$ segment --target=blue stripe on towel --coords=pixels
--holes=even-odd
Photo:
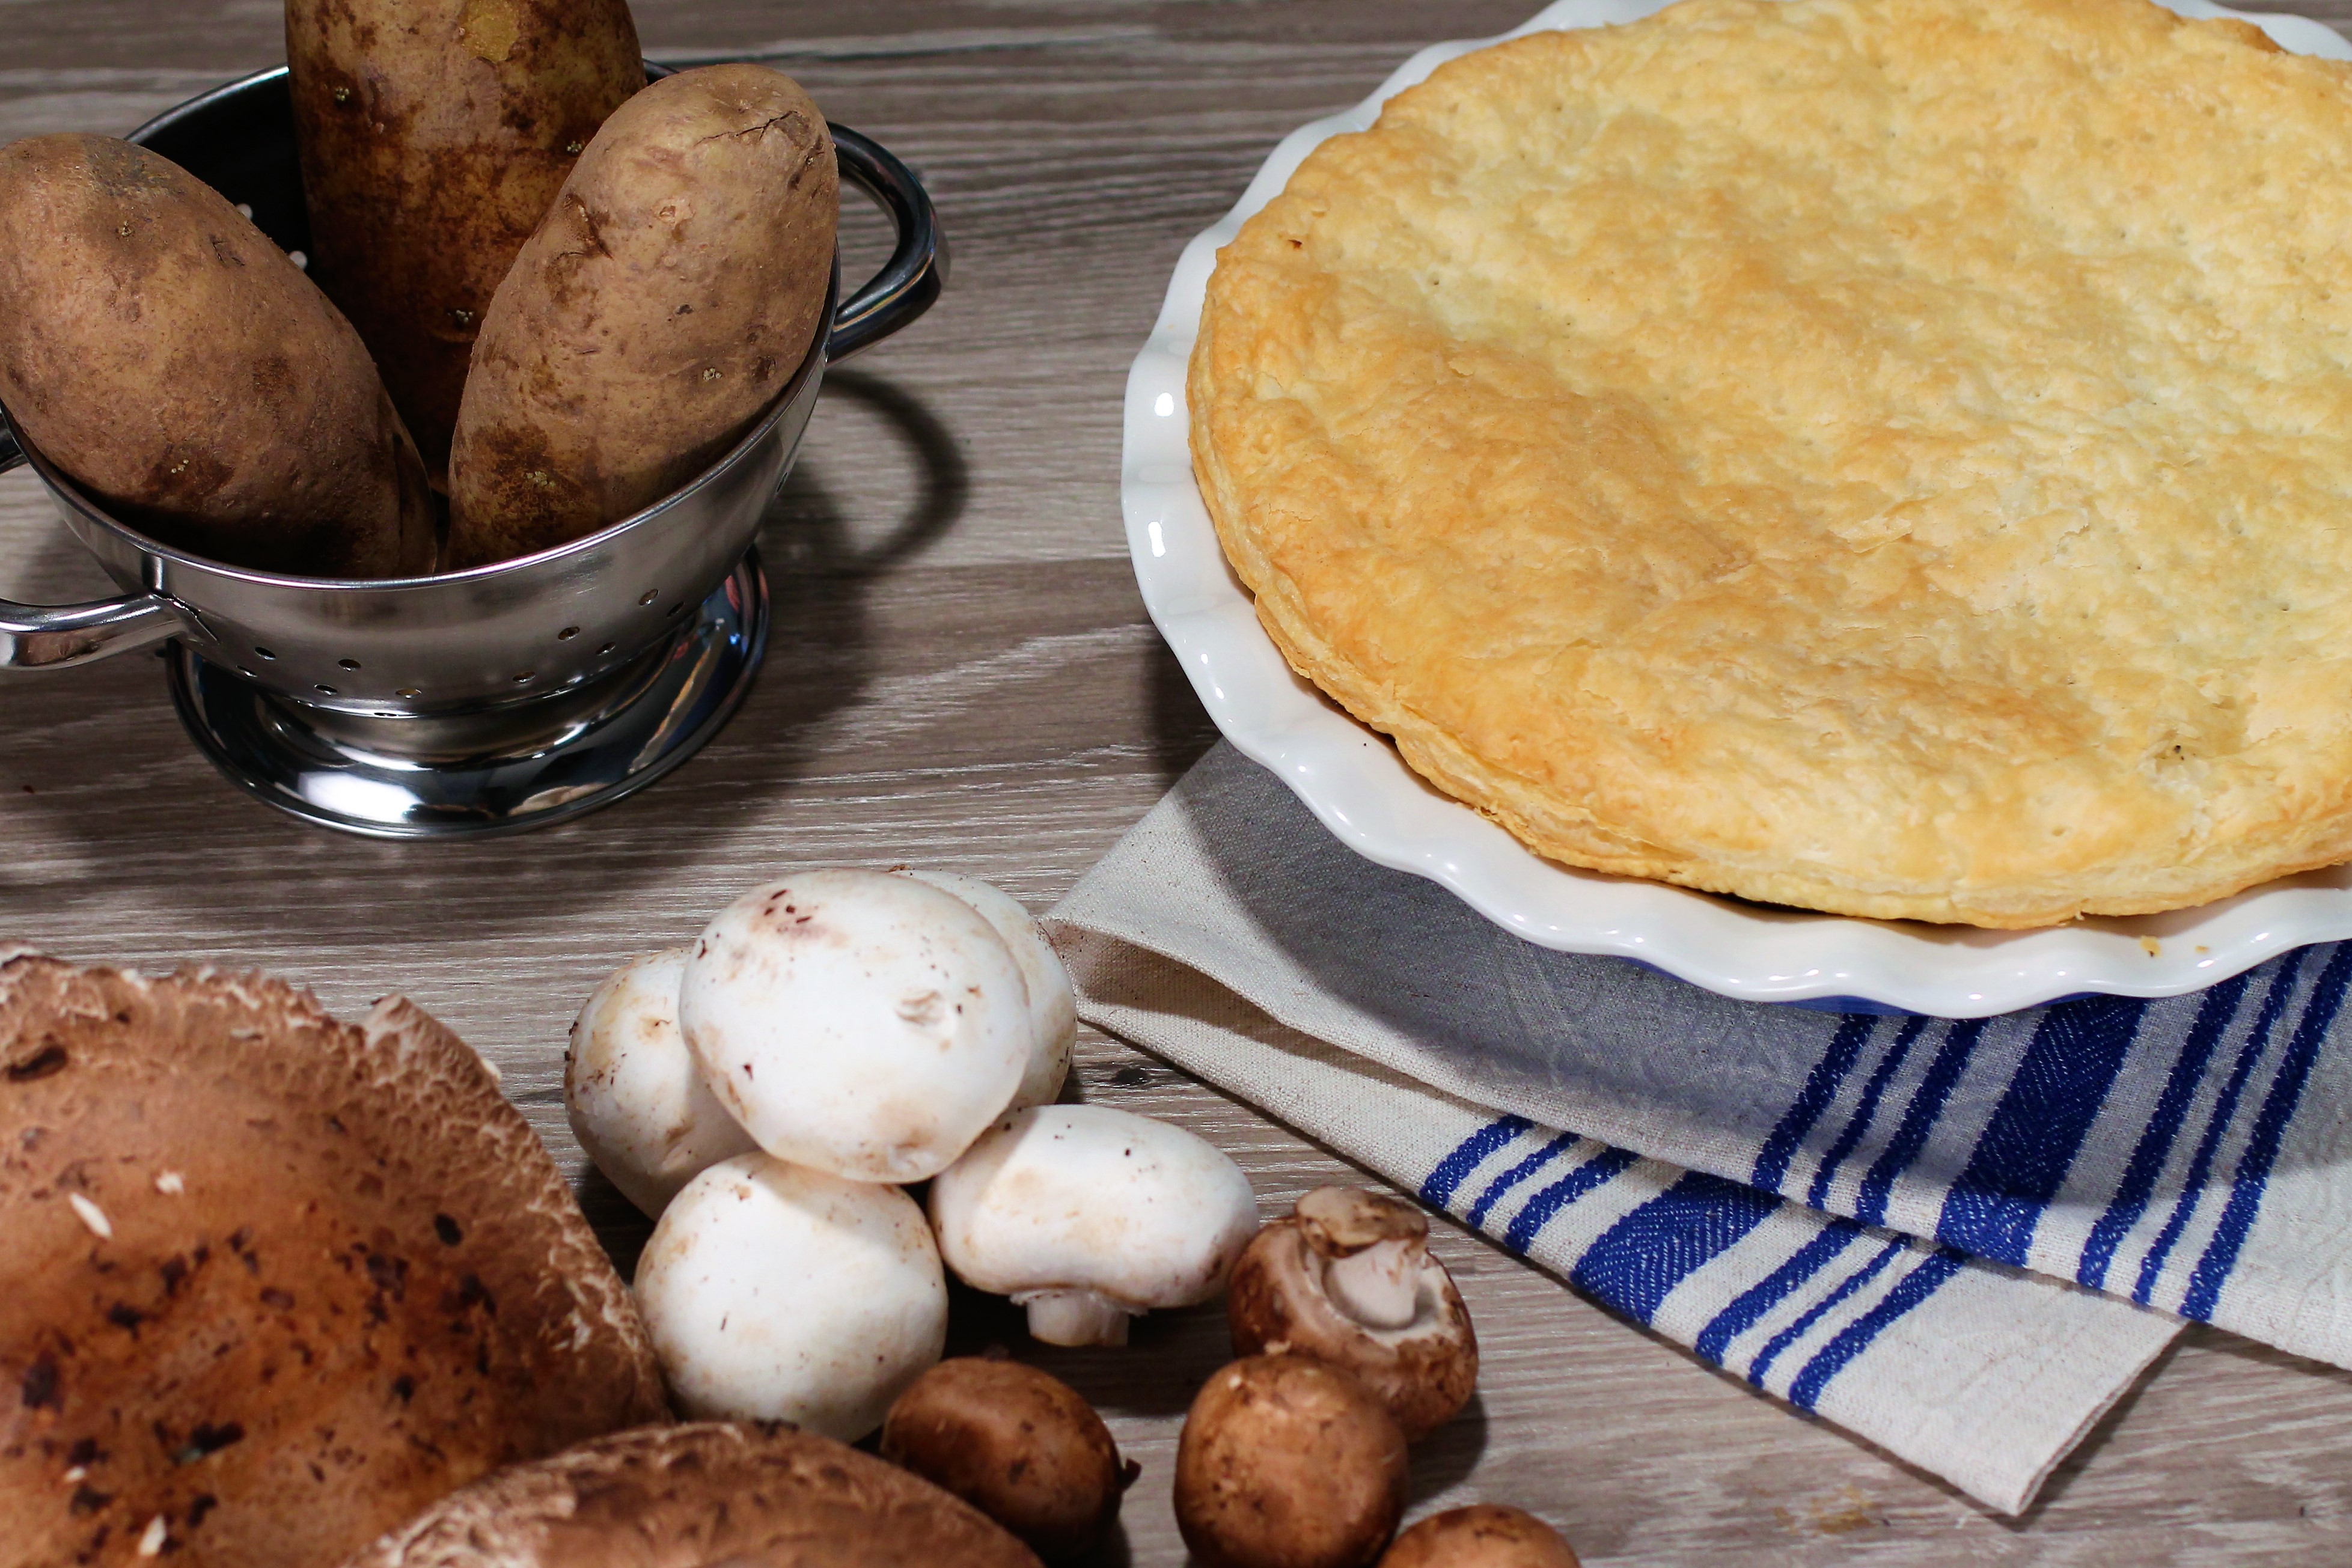
[[[2282,1059],[2234,1174],[2231,1194],[2214,1234],[2195,1268],[2181,1309],[2181,1315],[2200,1321],[2209,1320],[2259,1210],[2285,1130],[2294,1116],[2320,1048],[2343,1003],[2347,984],[2352,982],[2352,945],[2338,944],[2330,955]]]
[[[2085,1243],[2076,1275],[2078,1282],[2092,1289],[2103,1289],[2116,1249],[2145,1212],[2189,1112],[2194,1095],[2204,1081],[2215,1048],[2236,1019],[2253,975],[2248,971],[2219,983],[2207,993],[2168,1075],[2154,1112],[2137,1142],[2113,1200],[2094,1225]]]
[[[1663,1193],[1622,1217],[1583,1253],[1569,1281],[1638,1322],[1649,1325],[1661,1303],[1682,1281],[1748,1235],[1780,1205],[1779,1199],[1744,1185],[1700,1172],[1688,1172]]]
[[[1697,1354],[1720,1366],[1731,1343],[1809,1281],[1862,1234],[1862,1228],[1854,1221],[1841,1218],[1832,1219],[1820,1232],[1763,1280],[1743,1291],[1705,1326],[1693,1343]]]
[[[1472,1227],[1483,1228],[1488,1214],[1498,1200],[1518,1186],[1536,1171],[1580,1141],[1578,1134],[1563,1133],[1557,1134],[1538,1149],[1493,1179],[1464,1216]]]
[[[1884,1091],[1930,1020],[1916,1016],[1906,1019],[1866,1082],[1856,1109],[1817,1169],[1805,1199],[1808,1207],[1825,1208],[1830,1186],[1839,1166],[1851,1155],[1867,1131]]]
[[[2024,1267],[2040,1218],[2057,1193],[2106,1100],[2147,1009],[2146,1001],[2101,996],[2053,1008],[2044,1015],[1961,1174],[1945,1198],[1937,1227],[1938,1239],[1975,1255]]]
[[[1507,1114],[1472,1134],[1438,1164],[1420,1190],[1421,1200],[1433,1207],[1447,1208],[1458,1186],[1489,1157],[1533,1125],[1527,1118]]]
[[[1790,1385],[1790,1400],[1802,1409],[1812,1410],[1827,1384],[1877,1338],[1885,1329],[1929,1298],[1960,1270],[1966,1256],[1951,1248],[1938,1248],[1936,1252],[1905,1277],[1879,1301],[1843,1330],[1806,1364]]]
[[[1606,1184],[1635,1162],[1637,1156],[1630,1151],[1612,1147],[1604,1149],[1556,1183],[1538,1193],[1513,1218],[1503,1239],[1505,1246],[1523,1254],[1549,1221],[1561,1210]]]
[[[1889,1239],[1873,1258],[1775,1335],[1762,1348],[1745,1375],[1751,1385],[1761,1388],[1772,1364],[1826,1314],[1884,1270],[1906,1248],[1905,1241]]]
[[[1759,1154],[1751,1178],[1753,1185],[1769,1191],[1780,1191],[1794,1154],[1815,1127],[1854,1066],[1877,1020],[1869,1015],[1849,1015],[1843,1018],[1825,1054],[1811,1069],[1799,1094],[1767,1139]]]
[[[2161,1230],[2145,1256],[2132,1297],[2142,1305],[2148,1304],[2167,1260],[2200,1202],[2218,1146],[2226,1134],[2252,1069],[2265,1051],[2297,979],[2305,950],[2298,949],[2284,955],[2264,996],[2255,1023],[2243,1044],[2212,1110],[2183,1179],[2183,1186]]]
[[[1857,1195],[1855,1217],[1869,1224],[1884,1223],[1892,1181],[1916,1160],[1963,1072],[1974,1047],[1990,1020],[1979,1019],[1954,1023],[1908,1105],[1895,1134],[1864,1177]]]

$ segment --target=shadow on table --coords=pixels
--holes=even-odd
[[[1191,768],[1216,742],[1220,735],[1176,656],[1164,643],[1156,642],[1150,656],[1150,724],[1154,759],[1164,784],[1171,785]]]
[[[2186,1366],[2174,1375],[2176,1385],[2159,1390],[2158,1385],[2187,1351],[2226,1358],[2228,1362],[2324,1380],[2341,1392],[2352,1391],[2352,1372],[2193,1322],[2143,1374],[2132,1389],[2116,1403],[2056,1467],[2030,1508],[2014,1519],[1991,1516],[2014,1534],[2031,1531],[2046,1511],[2061,1502],[2123,1426],[2135,1422],[2140,1406],[2152,1397],[2163,1402],[2189,1396],[2198,1384]],[[2178,1410],[2150,1410],[2147,1416],[2160,1425],[2178,1424]],[[2216,1437],[2217,1466],[2228,1459],[2227,1440]]]
[[[174,720],[157,661],[143,653],[75,670],[0,677],[0,841],[23,839],[70,856],[68,874],[54,854],[26,862],[0,855],[0,927],[26,931],[68,875],[74,898],[101,897],[120,887],[179,904],[235,908],[239,937],[316,936],[320,908],[407,902],[463,903],[488,937],[510,910],[517,920],[585,896],[605,904],[669,873],[677,858],[660,846],[722,832],[740,818],[740,802],[807,775],[818,758],[824,722],[862,700],[877,668],[870,603],[877,582],[957,523],[969,498],[971,477],[951,431],[920,396],[880,376],[845,371],[827,377],[823,396],[856,403],[891,430],[905,466],[890,477],[906,502],[877,542],[864,543],[816,462],[799,465],[771,505],[758,538],[772,601],[769,656],[745,706],[707,753],[636,800],[572,823],[509,838],[415,844],[373,842],[313,830],[250,801],[213,773]],[[33,556],[27,591],[71,572],[79,548],[61,529]],[[282,888],[295,876],[306,885],[302,901],[257,896],[257,877]],[[38,815],[37,830],[11,832],[20,812]],[[658,800],[657,817],[641,810],[645,798]]]
[[[809,738],[824,719],[856,704],[872,677],[874,660],[867,600],[874,582],[945,532],[961,517],[969,497],[970,475],[952,434],[919,397],[889,381],[851,371],[828,376],[824,395],[849,399],[882,419],[902,441],[909,461],[908,499],[891,530],[874,545],[856,544],[844,509],[812,466],[799,466],[779,493],[763,524],[759,542],[771,595],[770,643],[759,685],[732,727],[754,724],[760,736],[782,738],[755,749],[760,781],[780,782],[803,772],[814,757]]]
[[[1408,1514],[1426,1500],[1440,1496],[1469,1477],[1482,1458],[1487,1446],[1489,1428],[1482,1395],[1476,1395],[1453,1419],[1412,1449]]]
[[[571,1182],[572,1191],[623,1281],[633,1282],[638,1260],[654,1228],[654,1220],[644,1214],[591,1162]]]
[[[1060,1378],[1103,1413],[1142,1417],[1181,1417],[1211,1375],[1234,1358],[1222,1300],[1199,1307],[1152,1312],[1132,1320],[1126,1346],[1062,1348],[1035,1342],[1026,1333],[1024,1311],[1006,1299],[980,1292],[950,1280],[948,1356],[1003,1353]]]

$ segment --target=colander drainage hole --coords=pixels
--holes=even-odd
[[[255,678],[253,670],[240,664],[236,668],[239,674],[248,679]]]
[[[395,693],[396,696],[404,700],[414,699],[422,695],[421,689],[411,687],[399,689]]]
[[[527,671],[517,674],[514,678],[515,684],[528,684],[536,679],[536,671]]]
[[[683,614],[688,608],[682,601],[672,604],[667,613],[668,618],[675,619]]]
[[[567,627],[559,632],[557,635],[559,641],[568,641],[575,637],[580,633],[581,628],[575,625]]]
[[[337,688],[320,683],[313,688],[320,693],[331,696],[338,695]]]
[[[612,642],[608,642],[601,646],[597,652],[599,657],[608,656],[615,652],[617,644]]]
[[[359,672],[362,667],[358,661],[347,658],[338,660],[339,667],[348,672]]]
[[[254,652],[257,657],[266,661],[275,661],[277,656],[273,652],[265,647],[256,646]]]
[[[642,606],[650,606],[656,601],[659,595],[659,590],[649,590],[640,597],[638,603]]]

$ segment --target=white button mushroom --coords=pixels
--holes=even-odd
[[[1213,1297],[1258,1223],[1248,1179],[1226,1155],[1189,1131],[1120,1111],[1092,1105],[1047,1105],[1009,1114],[988,1131],[929,1190],[930,1217],[945,1262],[963,1281],[1027,1306],[1030,1334],[1046,1343],[1065,1345],[1124,1343],[1129,1318],[1155,1308],[1194,1304]]]
[[[1011,1101],[1030,1061],[1030,1005],[1018,965],[989,923],[961,899],[911,879],[877,873],[834,870],[801,873],[753,889],[714,918],[687,962],[680,996],[682,1027],[709,1085],[769,1154],[854,1180],[898,1183],[928,1179],[950,1164]]]
[[[1018,901],[988,883],[953,873],[900,867],[898,873],[957,896],[985,918],[1004,942],[1021,969],[1029,999],[1033,1030],[1032,1053],[1028,1067],[1008,1111],[1055,1102],[1068,1073],[1075,1044],[1076,1019],[1074,992],[1066,968],[1034,918]]]
[[[897,1187],[847,1181],[755,1153],[714,1165],[688,1185],[664,1212],[640,1260],[635,1284],[637,1300],[674,1398],[688,1416],[787,1420],[844,1441],[855,1441],[878,1427],[895,1397],[940,1357],[946,1338],[947,1296],[940,1261],[920,1208]]]
[[[634,1205],[656,1217],[688,1180],[719,1160],[751,1151],[758,1145],[711,1093],[677,1022],[686,948],[635,958],[607,977],[591,996],[572,1028],[565,1061],[564,1096],[571,1128],[595,1165]]]

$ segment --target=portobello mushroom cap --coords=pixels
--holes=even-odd
[[[551,1458],[511,1468],[456,1493],[346,1562],[344,1568],[1039,1568],[1029,1550],[976,1510],[919,1477],[826,1437],[779,1424],[701,1423],[614,1433]]]
[[[618,1427],[667,1418],[657,1368],[637,1313],[550,1157],[472,1050],[406,999],[381,1001],[362,1026],[337,1022],[309,994],[257,976],[191,968],[160,978],[20,955],[0,966],[0,1565],[171,1558],[191,1568],[308,1568],[338,1559],[439,1497],[495,1469]]]

